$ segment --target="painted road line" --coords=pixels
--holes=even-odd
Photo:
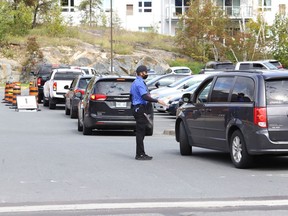
[[[30,212],[53,211],[63,211],[86,210],[103,210],[136,209],[169,208],[212,208],[235,207],[243,207],[270,206],[288,206],[288,198],[283,200],[245,200],[223,201],[201,201],[179,202],[145,202],[123,203],[102,203],[80,204],[75,204],[53,205],[42,205],[20,206],[12,206],[0,207],[0,213],[25,212]]]

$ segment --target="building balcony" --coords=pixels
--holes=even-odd
[[[225,6],[224,8],[220,7],[225,11],[226,16],[227,14],[229,18],[234,19],[249,19],[253,17],[253,7],[251,6]],[[185,14],[185,13],[189,8],[189,6],[170,6],[172,7],[167,6],[165,10],[165,17],[166,21],[169,20],[174,21],[178,21],[180,17],[181,16]]]
[[[253,7],[251,6],[226,6],[222,9],[224,10],[226,15],[228,15],[229,18],[234,19],[249,19],[253,17]]]

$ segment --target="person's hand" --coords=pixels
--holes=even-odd
[[[168,107],[168,103],[167,105],[163,100],[159,99],[158,98],[158,103],[164,106]]]

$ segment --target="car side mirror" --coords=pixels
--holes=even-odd
[[[181,99],[183,102],[184,103],[191,103],[192,102],[192,98],[193,94],[189,93],[184,93],[186,94],[183,94]]]
[[[160,82],[156,82],[155,84],[156,88],[159,88],[160,86]]]
[[[65,89],[69,89],[69,85],[65,85],[64,88]]]
[[[189,86],[186,84],[184,84],[183,89],[187,89]]]

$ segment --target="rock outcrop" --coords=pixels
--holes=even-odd
[[[64,63],[76,66],[89,66],[94,68],[101,74],[109,74],[111,70],[111,53],[103,51],[100,47],[82,42],[79,42],[78,46],[73,48],[64,46],[52,47],[45,47],[41,48],[46,63],[52,63],[57,64]],[[181,56],[175,53],[168,52],[161,50],[155,50],[140,48],[131,55],[122,55],[114,54],[113,59],[113,64],[114,72],[123,75],[135,75],[135,69],[138,65],[143,64],[152,69],[157,73],[161,74],[162,73],[169,68],[167,60],[171,60],[184,56]],[[21,75],[23,67],[20,63],[14,60],[4,59],[0,59],[0,82],[2,83],[14,81],[25,81]]]

